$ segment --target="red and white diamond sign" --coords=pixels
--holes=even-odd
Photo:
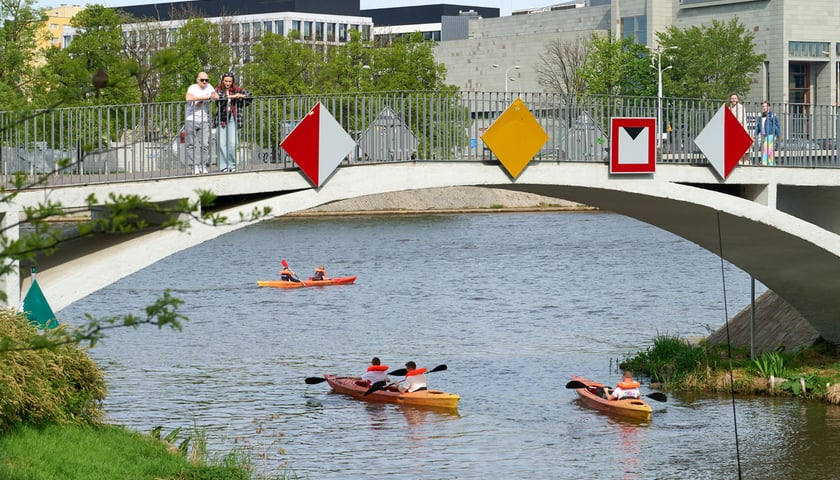
[[[718,174],[725,180],[753,143],[753,139],[726,105],[723,105],[699,134],[694,141],[709,161]]]
[[[325,180],[330,176],[340,163],[355,148],[355,142],[352,138],[341,126],[324,106],[319,102],[295,127],[280,144],[316,187],[320,187]]]

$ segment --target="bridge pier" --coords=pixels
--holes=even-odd
[[[20,266],[20,262],[16,260],[10,262],[10,272],[0,278],[0,286],[7,296],[6,305],[17,308],[21,303]],[[13,210],[8,210],[2,213],[2,220],[0,220],[0,228],[9,242],[14,242],[20,238],[20,212]]]

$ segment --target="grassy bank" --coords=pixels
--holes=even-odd
[[[63,479],[86,480],[151,479],[160,480],[249,480],[253,478],[247,464],[247,459],[233,453],[211,465],[196,459],[190,459],[186,453],[177,448],[155,438],[112,426],[99,426],[57,425],[53,424],[40,427],[18,425],[0,435],[0,478],[8,480],[46,480]]]
[[[652,383],[661,383],[664,388],[683,391],[734,392],[740,394],[780,395],[801,397],[840,405],[840,350],[834,345],[822,343],[794,352],[765,351],[754,360],[750,360],[748,351],[742,348],[728,348],[724,346],[711,346],[702,342],[698,345],[691,345],[687,340],[672,336],[660,335],[655,338],[652,347],[631,357],[625,358],[620,367],[649,376]]]

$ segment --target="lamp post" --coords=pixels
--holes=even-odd
[[[658,74],[658,83],[657,106],[658,111],[656,124],[656,143],[658,148],[661,148],[662,132],[662,102],[663,96],[662,73],[673,67],[670,65],[662,69],[662,61],[661,57],[663,51],[662,47],[658,47],[654,50],[650,50],[656,55],[655,65],[652,57],[650,67],[656,69]],[[675,49],[675,45],[670,47],[666,47],[664,50]]]
[[[520,65],[515,65],[510,67],[505,70],[505,99],[507,99],[508,95],[508,88],[509,74],[510,70],[515,69],[520,69]],[[500,68],[500,65],[496,64],[492,64],[493,68]]]

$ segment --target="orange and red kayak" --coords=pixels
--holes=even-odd
[[[324,376],[334,392],[345,394],[363,400],[377,402],[382,402],[445,409],[456,409],[460,398],[458,394],[449,393],[432,389],[413,392],[406,392],[402,393],[387,388],[375,391],[366,396],[364,395],[370,388],[356,384],[355,379],[328,374]]]
[[[257,286],[262,287],[287,288],[297,288],[321,286],[341,285],[354,283],[357,277],[355,276],[349,276],[347,277],[342,277],[330,278],[323,280],[305,280],[301,282],[297,282],[284,280],[277,280],[257,281]]]
[[[573,382],[579,382],[587,387],[585,388],[575,388],[575,390],[584,404],[591,408],[617,415],[646,421],[650,420],[652,409],[644,400],[636,399],[608,400],[602,396],[604,385],[576,375],[572,377]]]

